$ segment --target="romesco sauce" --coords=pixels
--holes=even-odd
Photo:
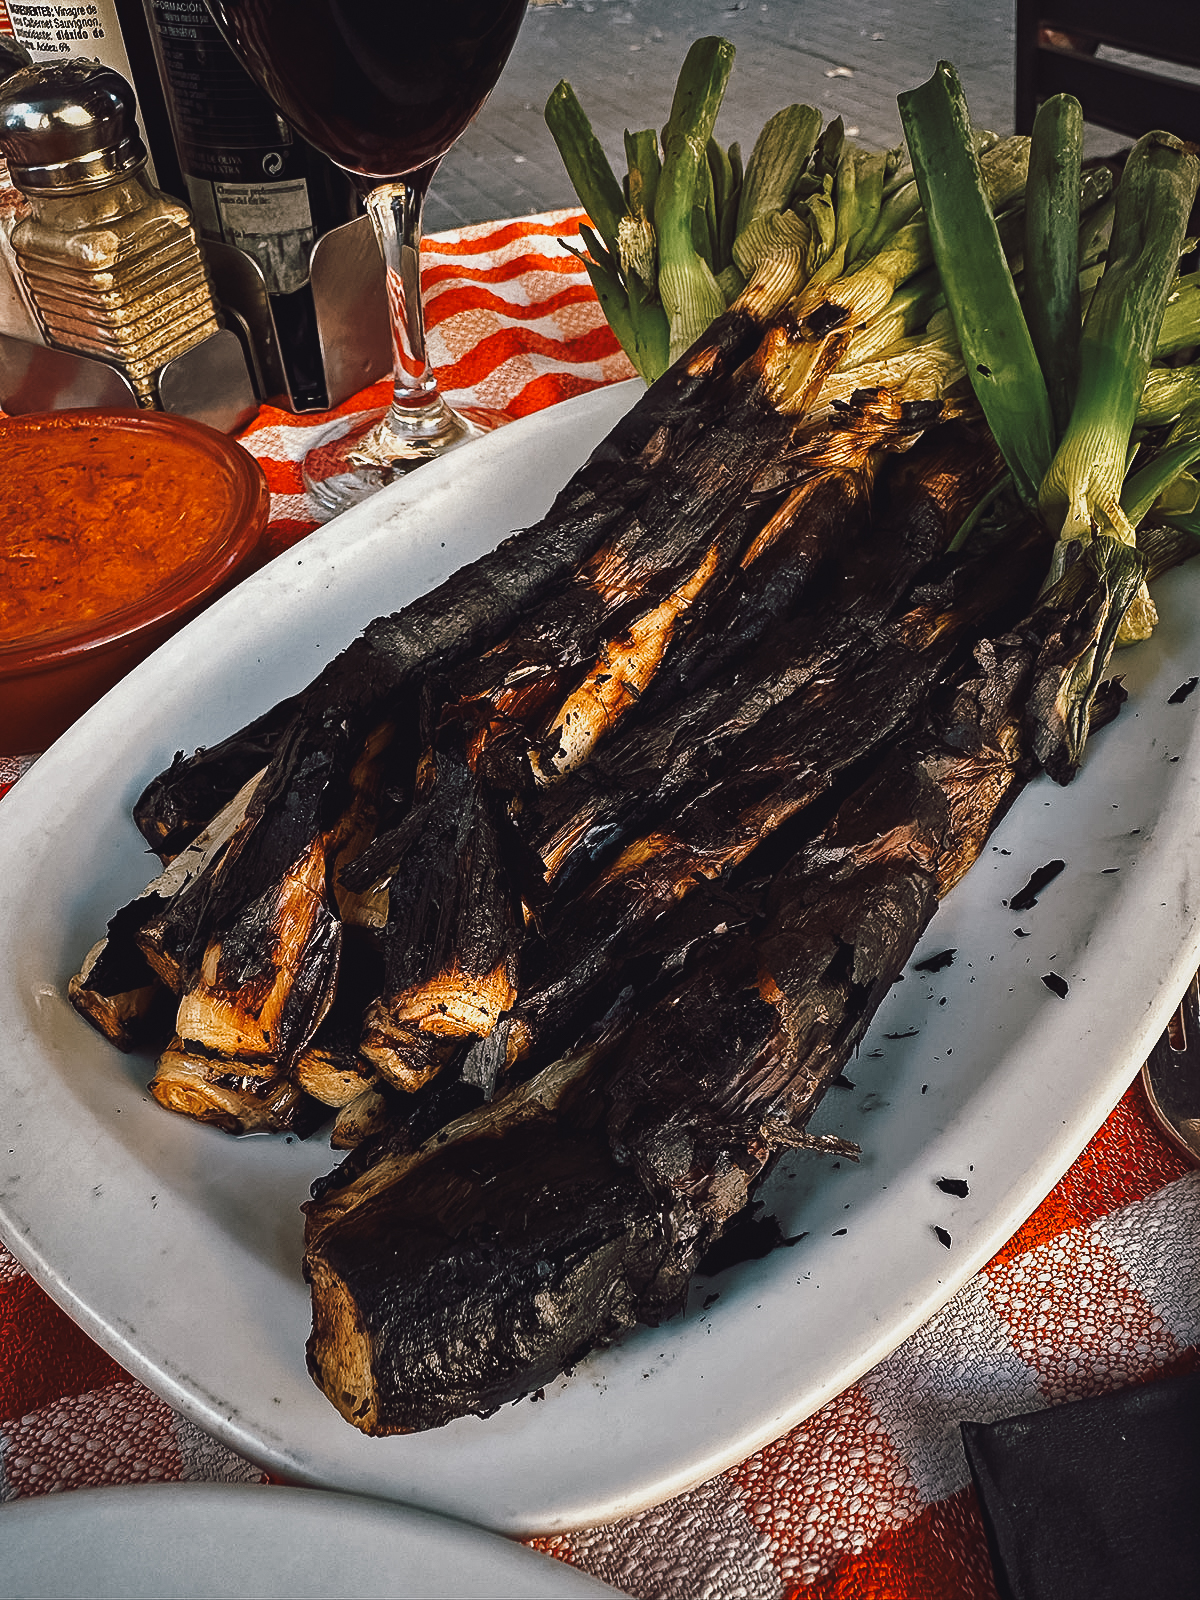
[[[118,625],[122,612],[169,609],[174,590],[183,602],[228,577],[250,519],[256,539],[265,521],[265,494],[256,462],[223,435],[178,417],[132,412],[66,412],[0,421],[0,647],[30,643],[67,631],[86,634]]]

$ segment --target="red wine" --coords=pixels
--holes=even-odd
[[[395,178],[437,164],[483,105],[509,56],[526,8],[526,0],[211,0],[211,8],[240,57],[290,121],[310,143],[348,171],[375,179]]]

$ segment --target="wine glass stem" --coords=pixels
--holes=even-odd
[[[315,505],[325,516],[334,516],[405,473],[476,437],[507,418],[488,416],[473,407],[462,412],[452,409],[440,392],[427,352],[421,287],[420,252],[424,198],[436,161],[402,178],[373,185],[363,197],[384,259],[393,347],[394,398],[384,414],[362,420],[315,447],[304,459],[304,482]]]
[[[401,430],[411,429],[421,413],[439,406],[438,384],[429,362],[426,342],[420,274],[420,247],[423,209],[429,174],[421,171],[408,181],[398,180],[381,184],[372,189],[365,200],[385,262],[392,331],[394,392],[389,422]]]

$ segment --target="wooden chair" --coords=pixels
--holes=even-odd
[[[1164,129],[1200,145],[1200,83],[1188,83],[1169,75],[1100,58],[1093,53],[1100,43],[1166,64],[1200,68],[1200,9],[1194,0],[1016,0],[1015,131],[1029,133],[1039,103],[1054,94],[1067,91],[1079,100],[1087,122],[1133,139],[1152,129]],[[1046,29],[1075,42],[1050,42]]]

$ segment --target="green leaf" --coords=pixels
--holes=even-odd
[[[814,152],[821,130],[821,114],[812,107],[796,104],[778,112],[765,124],[756,141],[746,168],[736,221],[736,232],[740,233],[760,216],[783,210],[789,201]]]
[[[1035,117],[1025,198],[1023,306],[1050,400],[1057,438],[1065,432],[1069,421],[1078,379],[1081,314],[1079,283],[1079,226],[1084,117],[1079,103],[1072,95],[1056,95],[1042,104]]]
[[[545,119],[561,155],[576,193],[612,256],[616,256],[618,224],[626,209],[624,194],[580,104],[570,83],[564,79],[552,91],[545,108]]]
[[[927,84],[899,96],[900,111],[929,229],[930,241],[962,349],[967,375],[1024,504],[1034,506],[1054,448],[1054,428],[1046,387],[1000,241],[976,150],[965,100],[954,69],[943,61]]]
[[[734,56],[733,46],[721,38],[704,38],[693,43],[680,72],[669,118],[662,137],[663,163],[655,202],[655,221],[659,253],[659,293],[671,324],[671,359],[681,355],[724,309],[725,302],[710,265],[695,246],[694,221],[698,203],[703,213],[710,176],[707,158],[707,146],[726,87]]]

